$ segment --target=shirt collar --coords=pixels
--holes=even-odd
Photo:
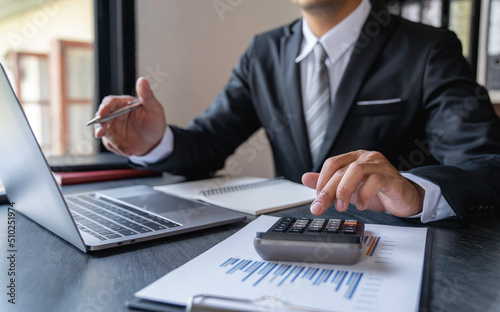
[[[303,18],[302,28],[303,38],[301,49],[299,54],[294,62],[299,63],[309,55],[318,41],[322,43],[329,57],[330,63],[334,63],[338,59],[356,42],[360,34],[362,28],[370,12],[372,6],[369,0],[362,0],[359,6],[354,11],[338,24],[331,29],[319,39],[313,34],[308,25],[307,21]]]

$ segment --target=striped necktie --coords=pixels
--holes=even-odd
[[[328,56],[322,44],[319,41],[314,48],[315,64],[315,69],[310,82],[305,105],[305,116],[308,133],[311,156],[314,164],[321,160],[317,159],[326,131],[327,123],[330,109],[331,95],[328,69],[324,63]]]

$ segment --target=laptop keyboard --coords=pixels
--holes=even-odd
[[[174,227],[180,226],[180,224],[159,216],[115,202],[106,198],[98,197],[92,194],[87,195],[71,196],[65,197],[73,217],[80,231],[87,233],[103,241],[109,239],[113,239],[146,233],[158,230],[162,230]]]

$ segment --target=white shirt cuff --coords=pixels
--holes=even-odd
[[[161,160],[167,157],[172,153],[174,145],[174,136],[171,128],[167,126],[165,133],[160,143],[147,154],[142,156],[130,156],[129,160],[135,164],[142,166],[147,166],[156,163]]]
[[[422,223],[425,223],[444,219],[457,216],[442,194],[439,186],[423,178],[414,175],[410,173],[400,173],[406,178],[412,181],[420,186],[425,190],[425,194],[424,199],[423,208],[422,212],[410,217],[415,218],[419,217]]]

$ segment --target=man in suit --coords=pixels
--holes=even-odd
[[[494,113],[486,91],[475,83],[468,65],[462,55],[460,42],[452,32],[413,23],[389,14],[385,9],[366,0],[291,0],[301,8],[303,19],[255,37],[233,71],[228,82],[209,109],[184,129],[167,124],[161,104],[156,100],[146,80],[141,77],[137,82],[137,94],[143,104],[142,108],[96,127],[95,134],[110,151],[130,157],[132,162],[147,168],[185,175],[213,172],[223,167],[225,158],[261,126],[265,129],[272,148],[276,174],[316,189],[318,194],[310,209],[313,214],[321,215],[334,203],[338,211],[345,211],[351,202],[360,210],[384,211],[400,217],[419,216],[422,222],[451,218],[462,221],[471,216],[495,216],[500,212],[500,143],[500,121]],[[104,99],[97,115],[105,116],[133,99],[127,96],[109,96]]]

